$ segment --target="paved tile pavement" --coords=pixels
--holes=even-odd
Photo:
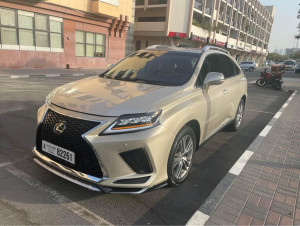
[[[266,136],[262,141],[239,175],[235,179],[218,204],[206,223],[206,225],[292,225],[300,225],[300,194],[299,190],[300,168],[300,94],[298,91]]]

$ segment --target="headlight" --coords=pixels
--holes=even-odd
[[[159,117],[162,111],[160,110],[153,112],[149,113],[132,115],[125,115],[121,116],[111,125],[103,132],[104,134],[121,133],[128,132],[132,132],[140,130],[143,130],[151,128],[155,126],[159,123]]]

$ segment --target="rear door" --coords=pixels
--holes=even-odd
[[[223,117],[221,120],[222,124],[231,121],[235,116],[237,109],[239,103],[243,94],[244,90],[244,82],[247,82],[246,81],[243,75],[240,70],[235,64],[230,57],[224,54],[218,54],[218,56],[221,68],[221,72],[224,74],[225,80],[223,84],[224,104],[223,103],[224,113]]]

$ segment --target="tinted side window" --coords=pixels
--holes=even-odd
[[[221,67],[221,73],[223,73],[225,78],[226,78],[236,75],[235,68],[234,70],[233,63],[230,58],[224,55],[220,54],[218,56],[219,58],[218,63]]]
[[[234,75],[239,75],[241,72],[238,66],[231,60],[234,70]]]
[[[221,72],[220,69],[220,68],[217,62],[218,62],[218,55],[216,54],[209,54],[205,59],[201,68],[198,78],[198,84],[203,85],[206,75],[210,72]]]

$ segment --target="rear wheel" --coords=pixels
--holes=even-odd
[[[240,127],[242,122],[244,110],[244,101],[242,98],[241,100],[238,107],[235,118],[227,127],[228,132],[229,131],[233,131],[233,132],[238,130]]]
[[[262,87],[266,85],[266,83],[264,79],[260,78],[261,79],[257,79],[256,84],[257,86]]]
[[[184,126],[181,130],[177,135],[173,143],[171,151],[169,156],[167,169],[168,177],[168,182],[169,186],[176,186],[182,183],[187,177],[191,169],[193,163],[194,155],[196,147],[196,138],[194,132],[192,128],[188,126]]]

